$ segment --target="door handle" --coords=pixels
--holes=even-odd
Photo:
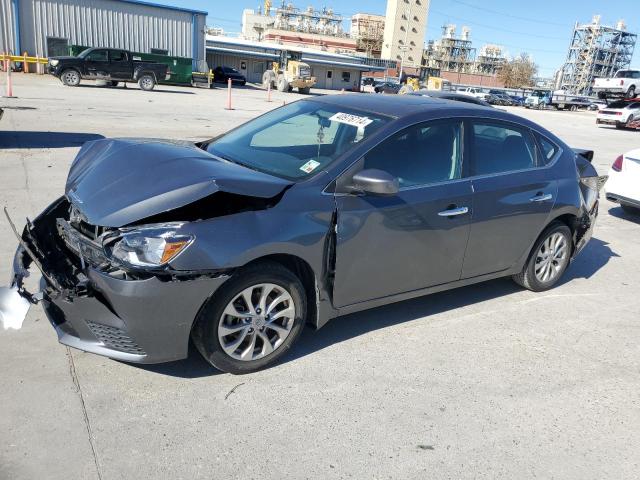
[[[547,201],[552,199],[554,197],[550,194],[546,194],[540,193],[535,196],[529,199],[531,203],[532,202],[542,202]]]
[[[446,217],[450,217],[462,215],[467,214],[469,210],[468,207],[457,207],[459,208],[454,208],[439,212],[437,216]]]

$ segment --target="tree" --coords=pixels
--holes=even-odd
[[[538,70],[537,66],[532,59],[527,53],[522,53],[517,57],[513,58],[504,62],[498,73],[498,79],[508,88],[520,88],[530,86],[533,84],[533,80]]]

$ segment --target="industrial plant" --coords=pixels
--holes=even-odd
[[[437,40],[428,42],[423,54],[423,67],[449,72],[456,72],[472,74],[495,75],[506,60],[503,54],[502,47],[492,44],[487,44],[481,47],[479,51],[473,46],[470,36],[471,32],[470,27],[462,26],[460,37],[456,32],[456,25],[449,24],[442,27],[442,37]]]
[[[600,15],[595,15],[589,24],[575,24],[566,61],[560,72],[557,87],[571,93],[586,95],[590,94],[592,85],[596,78],[612,77],[618,70],[630,67],[637,38],[637,35],[627,31],[624,21],[619,21],[614,27],[602,25]]]

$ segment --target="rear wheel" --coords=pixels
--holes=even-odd
[[[300,94],[309,94],[310,92],[310,87],[299,87],[298,90]]]
[[[250,373],[261,369],[277,361],[296,341],[303,329],[306,315],[306,298],[302,284],[293,273],[279,264],[271,262],[266,262],[240,270],[234,277],[227,281],[202,310],[193,329],[192,338],[197,349],[210,364],[222,371],[235,374]]]
[[[110,81],[110,86],[113,87],[117,87],[119,83],[120,82],[113,80],[115,81]]]
[[[275,74],[273,70],[268,70],[263,73],[262,80],[262,82],[263,88],[268,89],[270,85],[272,87],[270,88],[274,88],[276,84],[275,79]]]
[[[76,70],[72,69],[68,69],[63,72],[62,73],[60,78],[64,85],[69,86],[79,86],[81,79],[80,74]]]
[[[571,255],[572,237],[570,229],[562,223],[552,223],[542,234],[534,246],[527,262],[522,272],[513,276],[514,281],[525,288],[537,292],[550,289],[557,283],[568,266]]]
[[[148,74],[144,74],[139,78],[138,83],[141,89],[145,91],[152,91],[155,86],[155,80],[152,75]]]

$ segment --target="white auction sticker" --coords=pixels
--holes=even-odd
[[[310,160],[300,167],[300,170],[304,171],[306,174],[310,173],[317,168],[320,164],[321,163],[314,160]]]
[[[338,112],[328,119],[331,121],[334,121],[345,124],[361,128],[365,127],[373,122],[373,120],[367,117],[360,116],[349,114],[342,112]]]

